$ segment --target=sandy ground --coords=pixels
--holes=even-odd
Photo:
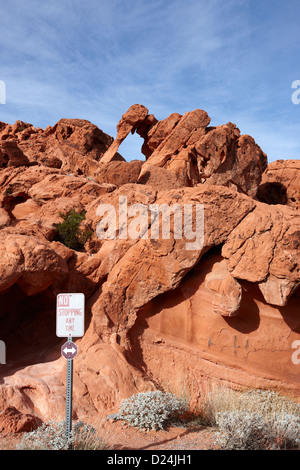
[[[150,451],[155,450],[209,450],[214,449],[214,429],[191,425],[187,428],[179,427],[175,427],[171,428],[166,431],[153,431],[145,432],[123,425],[121,421],[116,422],[107,422],[103,428],[99,432],[104,441],[108,443],[109,450],[146,450]],[[14,450],[17,443],[21,440],[23,434],[8,434],[2,433],[0,436],[0,450]]]
[[[154,431],[144,432],[122,425],[122,422],[111,423],[107,428],[107,431],[112,433],[112,440],[114,443],[114,449],[125,450],[205,450],[212,449],[214,445],[214,433],[212,429],[198,426],[191,426],[187,428],[179,427],[170,428],[168,431]]]

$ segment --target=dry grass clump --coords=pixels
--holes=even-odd
[[[282,416],[286,414],[293,414],[300,417],[300,405],[290,398],[279,394],[270,390],[261,390],[261,389],[239,392],[229,387],[221,386],[216,386],[207,392],[205,397],[202,402],[201,413],[206,424],[214,427],[217,423],[216,417],[218,413],[230,412],[237,411],[241,412],[260,413],[266,419],[270,421],[277,420],[278,416]]]
[[[218,387],[208,392],[202,408],[203,418],[206,424],[218,428],[217,443],[221,449],[232,450],[259,450],[300,448],[300,405],[290,398],[269,390],[251,390],[244,392],[238,392],[228,387]]]

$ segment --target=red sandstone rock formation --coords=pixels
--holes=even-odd
[[[195,110],[182,116],[176,113],[159,122],[142,105],[134,105],[122,116],[115,141],[88,121],[63,119],[54,126],[43,130],[19,121],[14,125],[0,124],[0,322],[1,339],[7,344],[7,365],[1,365],[0,407],[14,406],[21,413],[34,415],[43,420],[64,419],[66,362],[60,355],[61,338],[55,337],[55,298],[59,292],[83,292],[86,297],[86,333],[82,339],[76,340],[79,350],[74,372],[74,417],[86,418],[106,410],[116,409],[120,399],[137,392],[160,387],[177,391],[184,384],[194,404],[198,404],[202,385],[210,380],[221,380],[239,387],[264,387],[290,393],[299,398],[298,366],[292,362],[293,340],[299,340],[300,322],[298,312],[300,268],[298,195],[299,191],[298,162],[276,162],[267,166],[266,156],[250,136],[241,136],[236,126],[231,123],[213,128],[209,127],[210,119],[203,110]],[[152,238],[150,219],[146,219],[143,238],[119,237],[125,222],[116,217],[116,239],[98,239],[97,227],[105,215],[96,211],[100,204],[109,204],[119,210],[120,198],[125,197],[128,208],[134,204],[178,207],[183,215],[186,206],[204,205],[204,242],[188,250],[188,236],[176,237],[173,223],[175,216],[171,214],[171,230],[169,239]],[[56,240],[57,224],[61,221],[60,212],[67,213],[73,208],[86,211],[85,223],[94,233],[82,252],[72,250]],[[143,139],[142,151],[148,160],[127,162],[117,153],[120,144],[129,133],[137,131]],[[274,184],[279,185],[286,198],[273,199]],[[194,230],[201,230],[194,212],[188,220]],[[136,214],[129,213],[127,224],[136,223]]]
[[[117,127],[118,132],[117,138],[102,158],[101,162],[108,162],[114,158],[119,146],[130,132],[137,132],[144,140],[142,151],[148,160],[143,165],[140,173],[139,182],[146,183],[155,168],[163,168],[170,171],[179,182],[180,186],[194,186],[200,183],[211,184],[219,184],[236,189],[253,197],[256,196],[262,173],[266,168],[268,159],[255,142],[253,138],[247,135],[240,135],[240,131],[234,124],[230,123],[215,128],[209,127],[210,119],[205,111],[197,109],[182,116],[180,114],[174,113],[164,120],[158,122],[143,105],[133,105],[122,117]]]
[[[104,133],[96,126],[87,121],[79,119],[61,119],[54,127],[49,126],[44,130],[35,127],[27,123],[18,120],[13,126],[1,123],[0,132],[0,167],[4,168],[14,166],[32,165],[41,164],[53,168],[59,168],[67,172],[73,172],[76,174],[84,174],[87,176],[97,171],[97,163],[113,142],[113,138]],[[118,154],[115,158],[123,159]]]

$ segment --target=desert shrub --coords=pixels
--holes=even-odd
[[[279,417],[287,414],[291,415],[300,416],[300,405],[293,400],[270,390],[251,390],[243,392],[238,392],[228,387],[218,387],[209,391],[203,401],[201,408],[201,412],[205,423],[210,426],[217,426],[217,420],[216,418],[218,413],[232,412],[237,411],[241,412],[258,413],[262,415],[266,421],[272,424],[278,421]]]
[[[278,418],[274,420],[272,426],[276,449],[300,449],[300,417],[290,413],[286,413],[278,416]]]
[[[223,450],[265,450],[272,449],[272,430],[269,424],[265,422],[259,413],[252,413],[246,412],[234,411],[232,412],[217,413],[216,419],[219,430],[217,434],[216,444]]]
[[[290,398],[269,390],[250,390],[242,393],[229,389],[224,388],[215,390],[207,396],[202,411],[206,424],[217,427],[218,431],[216,444],[222,449],[231,450],[263,450],[272,449],[279,450],[283,449],[300,448],[300,405]]]
[[[57,235],[56,240],[61,242],[66,246],[77,251],[82,251],[86,242],[92,237],[92,232],[87,229],[81,229],[80,224],[85,219],[86,211],[76,212],[74,208],[72,211],[67,214],[59,213],[61,218],[62,216],[63,222],[57,226]]]
[[[73,450],[100,450],[106,449],[106,445],[96,433],[96,429],[89,425],[79,421],[74,425],[70,434],[68,442],[66,439],[65,421],[56,422],[54,421],[50,421],[45,423],[34,431],[24,434],[21,441],[17,446],[17,450],[67,450],[71,444]]]
[[[120,405],[119,415],[120,419],[124,419],[131,426],[144,430],[162,430],[177,420],[187,411],[188,407],[187,403],[182,399],[177,397],[173,394],[159,391],[148,391],[150,392],[139,393],[129,398],[122,401]]]
[[[275,450],[296,449],[300,449],[300,418],[294,415],[288,413],[280,415],[275,419],[270,419],[260,413],[235,411],[231,412],[218,413],[216,419],[219,430],[216,437],[216,444],[223,450]]]

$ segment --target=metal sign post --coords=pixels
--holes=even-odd
[[[70,436],[72,429],[72,404],[73,382],[73,358],[71,359],[67,359],[67,372],[66,395],[66,439],[68,443]],[[68,342],[71,343],[72,341],[72,337],[68,337]],[[71,447],[71,445],[69,445],[69,450]]]
[[[57,299],[57,306],[56,335],[59,337],[67,337],[68,341],[61,347],[61,354],[67,361],[66,401],[66,440],[68,444],[68,448],[72,450],[72,445],[69,441],[72,430],[72,406],[73,384],[73,360],[79,351],[76,345],[72,340],[72,336],[78,337],[82,337],[84,333],[84,294],[71,294],[58,294]]]

